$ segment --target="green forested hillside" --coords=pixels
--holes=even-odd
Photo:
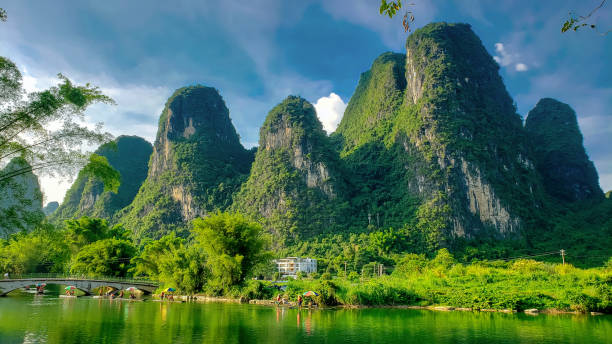
[[[212,211],[225,209],[232,203],[232,197],[246,178],[253,159],[253,154],[242,146],[229,117],[229,112],[223,100],[216,89],[204,86],[191,86],[179,89],[169,98],[160,117],[157,136],[149,164],[148,175],[134,201],[121,212],[119,221],[123,223],[134,232],[135,237],[140,239],[147,237],[158,238],[171,231],[185,233],[189,221]]]
[[[342,225],[346,224],[344,217],[348,215],[345,199],[346,187],[340,169],[338,154],[334,150],[317,117],[313,106],[301,97],[290,96],[270,111],[260,131],[259,147],[249,177],[236,198],[234,209],[244,213],[262,222],[273,235],[276,246],[282,246],[313,237],[318,234],[342,231]]]
[[[537,168],[542,177],[547,192],[562,201],[570,202],[588,199],[600,199],[604,197],[599,185],[597,173],[593,164],[588,158],[583,145],[583,138],[579,128],[575,112],[570,106],[550,98],[544,98],[539,101],[534,109],[530,111],[526,120],[525,127],[530,136],[534,160]]]
[[[152,150],[151,144],[138,136],[120,136],[112,142],[100,146],[94,153],[106,158],[109,164],[121,174],[121,183],[116,193],[109,190],[104,192],[104,186],[102,181],[86,174],[82,171],[66,194],[64,200],[60,206],[51,216],[51,221],[56,222],[83,216],[92,216],[112,219],[117,212],[131,203],[147,175],[147,166]]]

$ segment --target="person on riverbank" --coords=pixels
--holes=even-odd
[[[160,295],[160,300],[164,300],[165,294],[165,293],[163,290]]]
[[[303,299],[301,295],[298,295],[297,301],[298,305],[298,308],[301,308],[303,301]]]
[[[282,300],[281,298],[281,294],[279,294],[281,293],[277,294],[276,301],[277,306],[279,306],[280,305]]]
[[[119,294],[119,298],[123,298],[124,296],[124,292],[122,289]]]

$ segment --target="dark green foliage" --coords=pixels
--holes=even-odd
[[[229,287],[243,283],[246,279],[252,276],[253,272],[258,265],[269,263],[269,256],[264,249],[267,243],[263,236],[263,230],[259,224],[249,221],[240,214],[230,213],[217,213],[206,218],[194,220],[194,235],[197,243],[195,247],[201,247],[207,256],[207,263],[210,269],[212,278],[209,282],[209,288],[216,291],[227,290]]]
[[[209,277],[210,273],[206,265],[207,260],[202,250],[194,246],[187,246],[185,239],[178,237],[172,232],[158,240],[146,240],[142,245],[143,248],[139,255],[132,259],[133,268],[132,272],[135,277],[144,277],[159,281],[164,283],[165,287],[171,287],[185,293],[190,294],[201,291]]]
[[[121,221],[134,231],[136,238],[158,238],[169,232],[181,229],[182,234],[187,235],[185,223],[196,217],[218,210],[226,209],[231,203],[232,197],[246,178],[253,159],[252,152],[244,149],[230,120],[228,111],[223,100],[216,89],[203,86],[192,86],[179,89],[169,98],[159,120],[159,127],[154,149],[149,165],[149,174],[133,203],[122,212]]]
[[[61,222],[61,220],[84,216],[103,217],[112,221],[114,216],[118,211],[131,203],[147,175],[147,164],[152,151],[152,146],[145,140],[136,136],[119,136],[115,141],[101,145],[91,157],[95,159],[105,158],[110,167],[102,168],[96,164],[91,163],[82,169],[74,183],[67,192],[63,202],[57,211],[51,217],[52,222]],[[100,173],[105,170],[109,171],[104,179]],[[96,176],[91,175],[91,171],[98,171]],[[117,183],[117,172],[121,183]],[[107,190],[110,185],[115,190]]]
[[[123,239],[111,238],[96,241],[81,248],[74,258],[71,265],[70,273],[82,274],[93,277],[98,276],[109,276],[126,277],[131,266],[130,262],[136,251],[131,241]]]
[[[130,233],[121,225],[116,225],[110,228],[106,219],[92,218],[85,216],[78,219],[68,220],[65,223],[65,236],[66,242],[71,248],[73,252],[78,252],[85,246],[100,240],[115,238],[127,240],[130,238]]]
[[[535,108],[530,111],[525,123],[525,127],[530,137],[534,160],[537,169],[542,176],[544,185],[548,193],[560,200],[568,202],[589,199],[603,199],[603,193],[599,186],[597,172],[593,164],[588,158],[583,145],[583,138],[579,128],[575,112],[566,104],[550,98],[544,98],[539,101]]]
[[[335,231],[347,215],[345,211],[347,204],[344,200],[345,186],[338,157],[318,120],[313,106],[301,97],[290,96],[270,111],[260,131],[260,144],[248,179],[237,196],[235,204],[233,208],[261,222],[265,229],[273,233],[275,238],[274,246],[282,246],[287,239],[291,242],[300,238],[308,238],[320,233]]]
[[[54,273],[63,272],[70,257],[70,252],[69,247],[64,239],[64,234],[51,226],[45,226],[28,233],[23,232],[14,234],[7,240],[0,239],[0,271],[3,271],[18,275],[28,273]]]

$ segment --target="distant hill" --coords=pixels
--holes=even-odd
[[[529,134],[532,141],[531,145],[534,155],[534,160],[538,170],[544,179],[544,184],[548,193],[561,200],[570,202],[588,199],[603,199],[603,193],[599,186],[598,175],[593,163],[589,160],[583,145],[583,138],[579,128],[575,112],[570,106],[551,98],[544,98],[539,101],[534,109],[530,111],[526,120],[525,127]]]
[[[4,180],[0,182],[0,238],[6,238],[12,234],[21,231],[30,231],[36,227],[44,218],[42,206],[42,194],[37,176],[29,171]],[[19,156],[11,160],[4,169],[0,170],[0,175],[7,175],[12,172],[31,169],[27,161]]]
[[[46,216],[48,216],[54,212],[59,207],[59,203],[57,201],[53,201],[48,203],[43,207],[43,211]]]
[[[204,86],[191,86],[179,89],[169,98],[160,117],[158,131],[150,161],[146,179],[132,203],[122,211],[118,220],[134,231],[135,237],[140,238],[150,237],[157,238],[170,231],[177,231],[185,233],[188,222],[197,216],[203,216],[212,211],[227,209],[232,202],[232,197],[247,177],[253,158],[253,152],[245,149],[240,143],[238,135],[230,120],[229,112],[222,98],[216,89]]]
[[[121,174],[121,183],[117,193],[105,191],[102,181],[81,172],[66,194],[62,203],[55,212],[51,214],[50,219],[54,222],[60,222],[64,220],[84,216],[100,217],[112,219],[118,211],[131,203],[139,189],[146,176],[148,163],[152,150],[151,144],[139,136],[120,136],[112,142],[102,145],[94,153],[106,157],[110,165]]]

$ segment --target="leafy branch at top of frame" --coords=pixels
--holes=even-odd
[[[597,31],[601,35],[607,35],[611,30],[600,32],[597,25],[589,21],[592,16],[604,6],[607,0],[602,0],[600,4],[591,11],[588,15],[584,16],[577,16],[570,12],[569,14],[570,18],[565,21],[561,29],[561,32],[564,33],[571,30],[576,31],[584,27],[588,27]]]

